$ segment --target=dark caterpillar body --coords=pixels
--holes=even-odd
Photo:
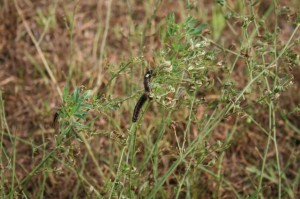
[[[154,70],[149,70],[149,72],[148,70],[144,76],[144,88],[145,92],[150,93],[150,81],[153,71]]]
[[[144,88],[145,92],[144,93],[139,99],[134,109],[132,120],[132,122],[136,122],[137,120],[142,107],[148,99],[153,99],[150,96],[150,91],[151,93],[150,87],[150,83],[151,77],[153,73],[153,70],[148,70],[144,76]]]
[[[60,111],[60,109],[58,109],[55,113],[53,117],[53,127],[54,127],[57,132],[58,130],[58,122]]]
[[[149,96],[149,94],[148,93],[144,93],[139,99],[134,109],[132,120],[132,122],[136,122],[138,118],[140,111],[142,107],[145,103],[147,100]]]

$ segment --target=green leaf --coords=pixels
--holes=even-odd
[[[217,40],[220,36],[222,32],[225,27],[226,22],[221,7],[213,6],[212,12],[213,10],[212,20],[212,24],[213,34],[214,40]]]
[[[81,97],[80,96],[79,102],[82,102],[88,99],[90,98],[88,97],[90,97],[92,92],[90,91],[92,90],[88,90],[86,91],[85,91]]]
[[[81,89],[77,87],[74,92],[72,98],[73,102],[77,103],[79,98],[80,90]]]
[[[85,120],[85,117],[84,116],[89,112],[85,111],[79,111],[75,113],[74,116],[80,119]]]
[[[67,86],[65,86],[63,92],[63,102],[65,103],[66,102],[69,95],[69,87]]]
[[[73,120],[72,125],[80,128],[87,128],[87,126],[81,123],[74,121]]]
[[[81,104],[81,108],[88,109],[92,109],[93,107],[93,105],[91,104]]]
[[[186,26],[187,24],[188,29],[194,28],[196,24],[196,23],[199,21],[191,17],[187,17],[189,18],[185,21]]]
[[[259,191],[257,190],[249,196],[248,195],[247,199],[257,199],[259,194]]]
[[[62,134],[65,135],[69,133],[71,129],[71,125],[70,125],[65,128],[63,130]]]
[[[80,108],[81,105],[79,104],[77,104],[73,106],[71,110],[71,114],[75,114]]]
[[[177,29],[177,24],[175,22],[175,15],[173,11],[172,14],[171,12],[167,19],[167,28],[165,41],[166,41],[172,36],[176,33],[178,28]]]
[[[207,24],[202,24],[198,26],[194,29],[189,31],[190,36],[191,35],[195,35],[194,36],[199,34],[202,30],[206,28]]]

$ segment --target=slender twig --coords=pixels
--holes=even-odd
[[[106,18],[105,23],[105,27],[101,44],[99,60],[97,65],[98,67],[98,73],[96,86],[93,92],[96,93],[99,88],[101,84],[102,72],[102,68],[104,53],[108,31],[110,26],[109,27],[110,18],[111,14],[112,0],[108,0],[107,7]]]
[[[51,79],[57,90],[57,91],[61,98],[62,98],[62,92],[59,86],[58,85],[57,81],[47,61],[46,62],[46,58],[39,45],[37,40],[35,38],[24,16],[21,9],[20,8],[17,2],[17,0],[14,0],[14,3],[17,11],[22,20],[22,21],[27,32],[35,46],[47,71]]]

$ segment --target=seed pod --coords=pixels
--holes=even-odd
[[[153,71],[154,70],[149,70],[149,72],[148,70],[144,76],[144,89],[146,93],[150,93],[150,81]]]
[[[147,100],[149,96],[149,94],[148,93],[144,93],[139,99],[134,109],[132,120],[132,122],[136,122],[138,118],[140,111],[142,107]]]

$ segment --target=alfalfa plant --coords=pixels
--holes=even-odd
[[[161,30],[161,39],[164,45],[156,52],[155,60],[157,64],[154,68],[154,76],[151,82],[151,95],[153,99],[150,103],[158,107],[160,115],[156,112],[156,118],[162,122],[157,122],[159,128],[156,133],[156,140],[150,149],[144,153],[143,161],[135,162],[136,149],[137,142],[136,137],[136,128],[131,128],[130,149],[127,158],[131,163],[130,167],[134,172],[138,171],[139,175],[135,176],[133,181],[132,177],[122,181],[124,187],[121,192],[122,194],[126,188],[128,194],[138,191],[133,188],[143,183],[143,188],[137,193],[149,197],[157,197],[157,192],[163,195],[165,182],[172,177],[177,179],[178,186],[175,190],[178,197],[180,192],[187,188],[188,184],[197,183],[197,177],[203,170],[215,176],[208,168],[216,161],[212,160],[207,166],[203,162],[210,154],[206,148],[206,142],[211,134],[216,130],[220,123],[230,117],[237,121],[247,117],[251,118],[252,111],[257,104],[267,108],[270,122],[267,146],[261,172],[264,173],[266,156],[272,137],[276,152],[278,175],[280,180],[281,173],[276,136],[276,126],[275,115],[279,98],[281,94],[293,85],[293,77],[288,66],[294,62],[296,57],[290,49],[297,43],[299,39],[293,40],[299,27],[298,23],[288,41],[279,47],[277,41],[278,33],[267,32],[262,38],[258,28],[254,29],[249,28],[254,19],[244,16],[234,16],[243,20],[242,27],[245,39],[244,47],[239,53],[224,48],[201,35],[201,31],[206,27],[191,17],[181,23],[176,23],[175,15],[171,14],[167,19],[165,27]],[[160,173],[158,163],[167,155],[160,151],[161,144],[166,145],[170,144],[171,140],[163,140],[167,133],[172,133],[175,138],[178,151],[175,156],[176,158],[166,172]],[[233,77],[236,61],[226,63],[226,60],[221,60],[219,54],[225,52],[235,57],[235,61],[241,59],[245,64],[245,77],[246,83],[241,90],[239,83]],[[219,151],[223,152],[229,145],[230,140],[217,145],[219,149],[214,148],[212,153]],[[155,173],[153,185],[140,177]],[[203,106],[205,111],[204,116],[200,120],[196,112],[198,106]],[[225,183],[237,197],[241,197],[230,184]],[[263,175],[260,174],[258,193],[261,192]],[[246,53],[253,47],[261,54],[251,54]],[[191,130],[192,126],[197,129],[197,135],[192,137]],[[248,40],[250,35],[258,35],[258,40]],[[178,171],[182,167],[186,168],[184,175]],[[279,197],[281,190],[281,182],[279,179],[278,187]],[[218,97],[211,99],[206,99],[210,94]],[[175,126],[173,132],[167,129],[171,126]],[[287,67],[277,67],[285,62]],[[180,132],[175,129],[181,124]],[[151,171],[145,171],[152,166]],[[130,186],[125,186],[127,181]],[[212,159],[218,159],[218,155]],[[215,49],[211,44],[216,45]],[[264,21],[260,21],[262,26]],[[141,119],[137,124],[141,123]]]
[[[156,67],[152,68],[153,72],[151,82],[146,79],[146,86],[139,105],[143,105],[147,101],[145,106],[138,106],[139,110],[133,111],[133,122],[124,141],[117,165],[112,170],[116,169],[114,179],[106,183],[106,193],[111,197],[131,197],[135,195],[152,198],[160,196],[164,198],[166,191],[164,185],[169,178],[175,179],[175,188],[173,194],[178,198],[183,191],[193,192],[190,184],[196,183],[200,173],[204,171],[218,178],[214,172],[210,171],[210,167],[215,164],[219,157],[230,145],[229,139],[224,142],[216,141],[210,148],[207,144],[208,138],[217,128],[219,124],[230,116],[235,116],[236,121],[242,117],[249,116],[251,123],[251,107],[257,103],[268,105],[270,112],[270,130],[274,123],[274,104],[282,92],[289,88],[292,83],[292,76],[284,75],[285,69],[281,71],[276,66],[279,60],[295,57],[289,51],[293,44],[292,40],[294,33],[286,45],[282,46],[281,51],[267,42],[268,37],[261,41],[257,41],[257,51],[268,52],[275,56],[268,64],[263,57],[257,56],[253,57],[226,49],[212,46],[212,42],[201,35],[205,25],[190,17],[181,23],[176,23],[175,14],[170,14],[166,20],[166,24],[161,28],[160,37],[162,44],[161,48],[155,52]],[[81,91],[81,89],[75,89],[74,94],[65,94],[63,105],[59,112],[60,122],[60,135],[62,139],[71,135],[78,138],[84,142],[93,161],[101,174],[101,169],[84,135],[90,136],[91,130],[86,122],[87,113],[92,110],[99,110],[99,107],[106,108],[116,105],[116,100],[112,99],[103,102],[100,98],[90,96],[88,91]],[[226,63],[217,56],[225,51],[245,61],[248,74],[248,83],[240,90],[237,83],[232,77],[235,64]],[[156,124],[150,133],[155,135],[153,142],[145,147],[144,151],[137,152],[137,145],[141,144],[138,134],[148,121],[144,118],[145,114],[155,114],[150,123]],[[165,172],[159,168],[159,163],[168,156],[173,156],[169,166]],[[163,145],[170,146],[175,139],[176,152],[169,153],[163,150]],[[240,197],[238,193],[229,183],[225,183],[236,195]],[[250,22],[245,18],[243,27],[247,33],[247,26]],[[205,111],[201,117],[197,109],[200,105]],[[274,132],[270,131],[268,135],[270,140]],[[117,77],[121,73],[114,73],[112,78]],[[152,111],[147,110],[150,106],[154,107]],[[196,129],[196,135],[192,133],[192,129]],[[218,96],[214,98],[207,98],[207,96]],[[144,177],[152,175],[152,179]],[[126,68],[122,65],[120,71]],[[258,187],[261,187],[261,177]],[[272,88],[270,82],[274,84]]]
[[[164,191],[163,183],[171,176],[177,176],[179,188],[177,190],[179,194],[184,185],[183,181],[187,176],[191,175],[193,170],[205,160],[211,164],[215,161],[208,161],[209,155],[215,151],[227,149],[228,143],[220,143],[210,150],[205,150],[205,141],[207,136],[226,113],[225,111],[220,111],[222,117],[215,117],[222,106],[225,107],[220,101],[207,102],[200,93],[206,90],[208,94],[215,92],[214,83],[217,79],[217,73],[222,70],[223,65],[217,62],[217,56],[220,50],[215,49],[211,50],[209,41],[201,37],[201,33],[205,28],[206,24],[200,24],[197,20],[190,17],[181,23],[177,23],[173,12],[167,17],[166,22],[161,30],[160,38],[163,43],[161,48],[155,54],[156,66],[152,68],[153,71],[149,90],[151,94],[145,93],[153,99],[148,101],[144,114],[152,114],[146,109],[153,105],[158,109],[150,124],[154,122],[158,125],[152,132],[156,138],[152,146],[142,154],[138,155],[144,161],[136,161],[136,149],[138,144],[137,131],[144,126],[139,124],[144,123],[143,113],[140,120],[133,124],[130,130],[129,144],[126,162],[121,165],[132,170],[125,175],[120,171],[120,175],[115,179],[113,188],[110,193],[119,193],[119,196],[136,194],[142,197],[154,197],[158,191]],[[158,163],[165,156],[163,151],[160,152],[163,142],[167,145],[173,141],[162,139],[166,136],[175,138],[177,151],[174,156],[175,160],[166,173],[162,173],[158,167]],[[207,113],[202,119],[198,119],[196,108],[203,105],[208,108]],[[196,128],[199,132],[199,136],[195,138],[191,133],[192,126]],[[154,175],[155,184],[151,183],[151,179],[145,179],[141,176],[147,176]],[[186,173],[178,174],[178,167],[186,167]],[[176,126],[181,124],[184,126],[176,133]],[[144,93],[141,98],[144,104],[146,98]],[[174,127],[174,131],[169,130],[170,127]],[[138,191],[135,187],[141,187]]]
[[[77,136],[79,138],[78,132],[85,130],[88,127],[84,123],[86,120],[86,116],[88,113],[94,106],[91,102],[88,101],[92,92],[88,90],[82,92],[82,88],[78,87],[74,91],[70,96],[68,88],[64,88],[63,99],[63,104],[55,114],[53,119],[53,123],[56,128],[57,132],[58,140],[58,145],[63,138],[68,138],[73,135]]]
[[[118,109],[120,105],[123,101],[118,98],[114,99],[106,99],[98,98],[97,95],[93,95],[91,90],[87,90],[83,87],[76,87],[72,93],[70,93],[68,87],[65,88],[63,94],[63,102],[62,104],[54,115],[53,124],[56,130],[56,145],[59,146],[61,145],[64,150],[69,147],[72,148],[70,141],[75,138],[80,142],[83,142],[87,148],[95,164],[99,166],[95,158],[88,142],[87,138],[97,135],[105,135],[108,133],[103,129],[94,129],[94,122],[102,116],[100,115],[106,115],[110,111]],[[123,140],[119,139],[120,144],[123,144]]]

